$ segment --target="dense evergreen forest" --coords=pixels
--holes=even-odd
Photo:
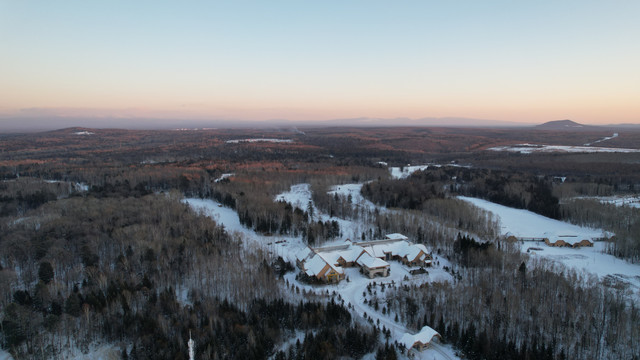
[[[503,130],[409,129],[308,129],[303,133],[286,130],[147,131],[91,130],[95,135],[76,136],[77,128],[38,134],[2,135],[0,155],[0,345],[18,359],[63,358],[69,348],[88,353],[95,344],[112,344],[123,359],[186,359],[189,335],[196,341],[198,359],[311,359],[362,358],[366,353],[379,359],[406,358],[405,348],[390,341],[383,329],[354,315],[353,309],[329,290],[322,295],[305,291],[281,279],[294,266],[183,203],[185,197],[212,199],[237,213],[242,226],[266,237],[293,236],[312,246],[343,239],[372,240],[397,231],[434,251],[434,257],[449,260],[452,282],[436,282],[420,285],[372,286],[365,299],[373,310],[391,314],[412,330],[431,325],[465,357],[476,359],[640,359],[640,314],[629,288],[575,272],[549,261],[533,260],[499,237],[499,225],[491,215],[454,198],[458,195],[473,196],[584,225],[602,227],[617,234],[607,250],[618,257],[640,262],[640,214],[637,209],[604,204],[588,197],[637,192],[637,155],[624,154],[617,163],[609,156],[532,155],[522,162],[524,156],[480,151],[486,147],[509,140],[526,142],[546,136],[535,132],[523,135]],[[299,207],[275,200],[275,196],[302,182],[311,186],[313,206]],[[362,183],[362,196],[389,211],[354,206],[352,198],[328,193],[334,185]],[[388,167],[431,162],[441,163],[402,179],[392,179]],[[363,224],[357,231],[342,229],[337,220],[319,221],[317,211]],[[227,143],[252,136],[292,140],[288,143]],[[594,162],[609,162],[606,173],[588,174]],[[568,138],[579,144],[587,134]]]

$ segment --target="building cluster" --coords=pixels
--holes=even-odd
[[[540,242],[544,242],[546,245],[554,247],[570,247],[574,248],[585,247],[594,247],[593,239],[581,239],[576,235],[556,235],[544,237],[517,237],[513,235],[507,237],[508,241],[516,242],[517,241]]]
[[[348,240],[342,245],[318,248],[309,247],[302,250],[296,255],[297,266],[308,276],[327,283],[337,283],[345,278],[344,268],[353,267],[359,267],[362,273],[371,278],[378,276],[385,277],[389,275],[390,261],[398,261],[410,267],[427,267],[431,265],[432,257],[424,245],[409,242],[407,237],[401,234],[388,234],[385,239],[365,242],[352,242]]]

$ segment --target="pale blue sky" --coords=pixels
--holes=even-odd
[[[139,1],[0,1],[0,115],[24,114],[20,109],[37,108],[40,114],[79,116],[118,116],[203,119],[230,118],[253,120],[284,118],[296,120],[353,117],[419,117],[452,116],[530,122],[569,118],[587,123],[640,122],[640,1],[384,1],[241,1],[215,2]]]

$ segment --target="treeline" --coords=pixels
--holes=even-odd
[[[640,311],[624,291],[610,288],[603,289],[596,279],[543,260],[528,260],[518,253],[499,251],[492,247],[484,249],[467,239],[468,246],[465,254],[469,265],[452,269],[456,284],[437,283],[389,288],[384,292],[377,292],[370,301],[384,306],[390,316],[394,315],[416,331],[425,325],[435,328],[446,342],[452,343],[471,359],[632,359],[640,357],[640,329],[636,326],[640,320]]]
[[[502,205],[529,210],[548,217],[559,219],[558,199],[552,193],[553,179],[520,173],[512,173],[496,170],[479,169],[449,166],[441,167],[430,167],[423,171],[419,171],[404,179],[382,179],[365,185],[362,190],[363,196],[380,205],[388,207],[398,207],[408,209],[424,209],[430,201],[453,195],[462,195],[482,198]]]
[[[60,197],[67,197],[73,194],[77,194],[81,192],[80,185],[69,182],[56,181],[25,177],[17,177],[19,178],[6,179],[0,182],[0,217],[19,216],[29,210],[34,209],[50,201],[55,200]]]

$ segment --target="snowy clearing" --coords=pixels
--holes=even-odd
[[[312,219],[315,221],[335,221],[339,224],[341,234],[343,238],[356,239],[360,238],[361,234],[368,231],[373,228],[371,225],[349,220],[342,219],[337,217],[331,217],[327,214],[323,213],[313,204],[310,184],[300,184],[292,185],[290,191],[280,194],[275,197],[275,201],[284,201],[291,204],[293,207],[297,207],[305,211],[309,210],[310,203],[313,214]],[[346,189],[351,189],[352,197],[354,196],[355,188],[359,184],[352,184],[348,185],[340,185],[339,187],[347,186]],[[360,196],[360,199],[366,200]]]
[[[498,216],[500,221],[501,230],[501,234],[509,236],[539,238],[550,238],[565,235],[575,235],[581,238],[596,239],[606,237],[607,234],[602,230],[583,227],[545,217],[526,210],[512,208],[487,201],[482,199],[460,196],[457,198],[471,203],[480,208],[488,211]]]
[[[401,168],[402,167],[390,167],[389,170],[391,174],[392,177],[396,179],[403,179],[408,177],[412,174],[417,171],[421,171],[426,169],[431,165],[422,165],[412,166],[408,165]]]
[[[517,152],[525,154],[535,153],[539,152],[546,153],[564,152],[565,153],[635,153],[640,152],[640,149],[616,148],[581,146],[542,145],[529,144],[516,144],[518,145],[513,145],[493,147],[486,149],[493,151],[500,151]]]
[[[614,132],[612,136],[603,138],[595,141],[591,143],[587,143],[583,145],[585,146],[590,146],[593,144],[598,143],[609,140],[616,138],[619,134]]]
[[[235,173],[223,173],[219,178],[215,179],[216,184],[217,183],[223,180],[231,177],[235,175]]]
[[[607,243],[602,241],[595,242],[593,247],[572,248],[547,246],[544,242],[525,242],[521,246],[521,251],[527,251],[536,256],[547,258],[579,271],[596,275],[602,280],[614,281],[621,285],[628,285],[635,293],[636,297],[640,298],[640,265],[630,263],[626,261],[604,253]],[[548,238],[559,235],[575,235],[589,239],[595,239],[613,235],[602,230],[582,227],[549,218],[524,210],[511,208],[480,199],[465,197],[458,197],[496,215],[500,221],[502,235],[513,235],[517,237],[542,238]],[[536,250],[530,248],[542,249]]]
[[[346,184],[342,185],[337,185],[332,187],[328,193],[331,195],[336,195],[343,196],[347,199],[351,195],[351,202],[353,206],[359,207],[365,209],[369,211],[374,211],[377,209],[380,211],[387,211],[386,207],[380,207],[375,204],[362,196],[361,191],[363,184]]]
[[[74,132],[75,135],[92,135],[96,134],[94,132],[84,131],[80,131],[78,132]]]
[[[262,142],[283,143],[291,143],[294,141],[290,139],[284,139],[262,138],[249,138],[247,139],[246,139],[227,140],[226,143],[231,144],[236,144],[246,142],[251,143],[258,142]]]

